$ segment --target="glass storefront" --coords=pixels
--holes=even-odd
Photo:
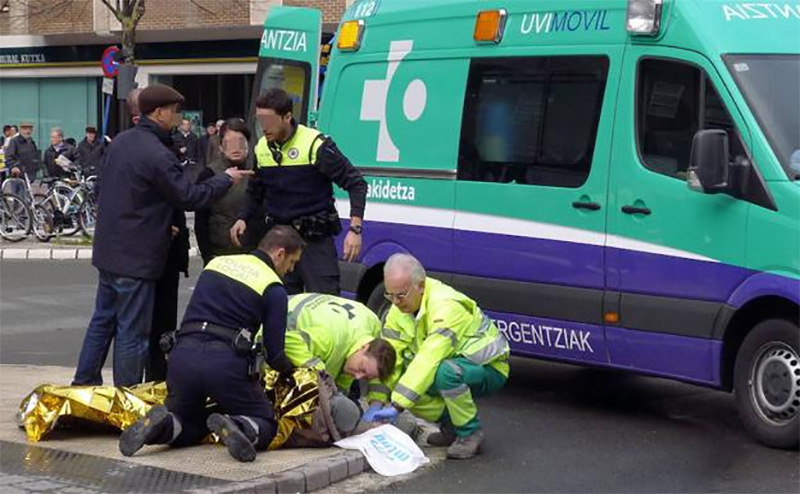
[[[174,88],[182,94],[186,100],[184,110],[187,116],[198,117],[203,126],[217,120],[238,117],[247,118],[249,102],[254,78],[253,74],[221,74],[211,75],[201,74],[199,75],[155,75],[151,77],[151,83],[165,84]]]
[[[0,124],[18,124],[23,121],[28,121],[34,124],[34,137],[40,149],[44,150],[49,144],[49,134],[52,127],[63,127],[65,137],[72,137],[78,142],[85,137],[85,126],[90,125],[100,127],[102,123],[99,103],[101,78],[87,77],[69,77],[65,78],[0,78]]]

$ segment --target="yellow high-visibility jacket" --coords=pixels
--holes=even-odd
[[[421,306],[416,316],[403,313],[394,306],[389,311],[382,335],[397,351],[398,361],[393,375],[384,382],[373,380],[370,384],[369,401],[392,402],[404,408],[410,408],[432,386],[439,364],[446,359],[462,356],[479,365],[490,365],[505,376],[509,374],[508,360],[510,352],[507,340],[491,320],[484,314],[473,300],[438,280],[427,277]]]
[[[342,372],[346,360],[354,353],[374,339],[380,337],[381,323],[379,319],[371,310],[361,303],[332,295],[308,293],[289,297],[288,318],[284,352],[295,367],[307,367],[327,371],[341,390],[348,390],[353,381],[352,377]]]

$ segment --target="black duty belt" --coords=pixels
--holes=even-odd
[[[230,328],[207,322],[191,322],[183,325],[177,335],[178,337],[193,334],[201,333],[210,334],[220,338],[227,342],[233,342],[242,330]]]

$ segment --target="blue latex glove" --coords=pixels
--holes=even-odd
[[[383,409],[383,404],[377,403],[372,405],[368,408],[364,414],[361,419],[364,422],[375,422],[376,420],[374,416],[378,412]]]
[[[389,405],[374,414],[374,421],[382,422],[395,423],[400,413],[393,405]]]

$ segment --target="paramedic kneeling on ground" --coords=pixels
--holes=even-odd
[[[285,344],[285,351],[288,358],[295,367],[307,367],[326,372],[334,381],[339,391],[333,398],[334,419],[340,432],[351,432],[357,426],[361,414],[357,405],[347,396],[355,379],[387,379],[393,372],[396,360],[395,350],[386,340],[380,339],[381,321],[369,308],[358,302],[327,294],[309,293],[289,297],[287,330]]]
[[[416,258],[405,254],[395,254],[389,258],[384,268],[385,296],[393,305],[387,316],[383,336],[397,350],[398,364],[391,378],[382,382],[370,382],[370,408],[365,414],[363,421],[394,421],[404,408],[416,416],[440,424],[440,432],[429,435],[428,442],[435,446],[449,446],[447,453],[448,458],[464,459],[474,457],[480,450],[483,434],[473,397],[494,393],[503,387],[509,374],[509,346],[507,340],[473,300],[437,280],[427,277],[424,268]],[[382,407],[390,398],[391,404]]]
[[[233,457],[241,462],[254,461],[257,450],[266,450],[278,430],[272,407],[258,380],[258,371],[252,350],[255,333],[263,323],[263,345],[258,349],[263,352],[270,367],[283,374],[291,373],[292,367],[283,350],[287,317],[287,296],[280,277],[291,272],[301,256],[305,243],[292,227],[278,226],[269,231],[252,254],[217,257],[210,262],[202,272],[186,311],[182,326],[177,334],[177,342],[169,357],[166,406],[156,406],[141,420],[123,432],[119,442],[120,451],[126,456],[131,456],[145,444],[169,444],[173,446],[187,446],[197,444],[211,431],[215,432]],[[206,413],[206,400],[210,397],[224,413]]]

